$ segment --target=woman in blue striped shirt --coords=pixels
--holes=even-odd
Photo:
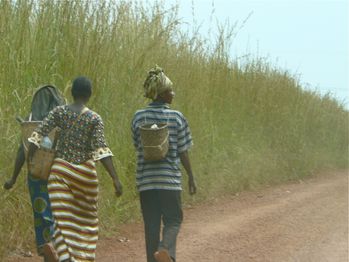
[[[183,219],[181,203],[181,172],[179,166],[181,162],[189,178],[189,190],[190,194],[196,194],[196,187],[190,163],[188,151],[192,145],[192,139],[189,127],[187,121],[181,112],[171,109],[168,105],[172,102],[174,95],[171,81],[164,73],[160,67],[157,66],[149,71],[148,75],[144,83],[145,96],[153,101],[145,109],[139,110],[135,113],[132,123],[132,130],[134,145],[136,149],[137,157],[137,167],[136,182],[140,197],[141,208],[144,222],[147,262],[170,262],[175,261],[176,255],[176,241],[180,226]],[[145,160],[143,148],[141,140],[140,129],[144,124],[157,124],[155,125],[167,124],[169,135],[169,146],[167,154],[163,159],[154,161]],[[160,239],[161,220],[163,224],[162,238]]]

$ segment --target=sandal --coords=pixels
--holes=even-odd
[[[170,256],[167,250],[166,249],[162,249],[154,253],[154,256],[157,261],[158,262],[171,262],[173,261]]]

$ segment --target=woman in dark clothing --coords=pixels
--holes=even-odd
[[[170,109],[169,104],[171,104],[174,96],[171,80],[166,76],[161,68],[156,67],[149,72],[144,84],[145,96],[153,101],[145,108],[136,112],[132,121],[132,133],[137,155],[137,168],[136,181],[138,190],[140,193],[140,199],[145,231],[145,235],[147,258],[147,262],[168,262],[175,261],[176,255],[176,239],[182,222],[181,191],[182,190],[181,179],[180,162],[184,167],[189,179],[189,190],[190,194],[196,194],[196,187],[190,163],[188,150],[192,147],[192,138],[188,123],[186,119],[181,112]],[[167,155],[163,159],[155,161],[147,161],[144,157],[144,149],[141,141],[140,128],[145,124],[157,126],[167,124],[169,133],[169,147]],[[160,242],[161,220],[163,224],[162,238]]]
[[[45,243],[50,242],[53,228],[53,222],[47,188],[47,181],[35,178],[28,171],[27,181],[32,205],[34,220],[34,228],[36,240],[37,251],[40,256],[44,255],[42,249]],[[65,100],[54,86],[50,85],[46,85],[39,88],[35,93],[32,100],[31,109],[31,113],[26,119],[30,121],[42,121],[45,116],[54,108],[57,106],[65,104]],[[4,188],[8,190],[13,187],[25,162],[25,141],[20,144],[15,161],[14,170],[11,178],[4,184]]]

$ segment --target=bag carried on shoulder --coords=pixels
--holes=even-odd
[[[47,180],[49,175],[50,171],[55,155],[55,145],[57,141],[57,129],[53,129],[50,133],[46,139],[54,142],[52,148],[45,148],[42,146],[36,150],[31,162],[27,161],[28,169],[33,177],[39,179],[43,180]],[[30,121],[30,118],[29,121],[25,121],[21,122],[22,140],[25,152],[26,158],[27,159],[28,150],[29,144],[28,139],[32,133],[39,125],[43,121]]]
[[[28,121],[24,121],[21,117],[17,117],[17,120],[21,123],[22,143],[24,148],[26,160],[27,158],[29,143],[28,139],[33,132],[52,109],[58,106],[66,104],[66,102],[64,98],[57,88],[53,85],[42,85],[36,90],[33,96],[31,106],[31,112]],[[31,165],[28,160],[27,162],[29,172],[31,169],[32,175],[36,178],[43,179],[47,180],[53,160],[55,155],[55,151],[53,146],[53,149],[46,149],[42,148],[38,149],[33,157],[33,161],[34,165]],[[55,127],[46,138],[47,140],[49,137],[49,141],[54,141],[56,137],[56,133],[57,129]]]
[[[56,150],[52,148],[52,149],[41,147],[36,150],[33,157],[31,162],[30,160],[29,166],[30,174],[37,179],[46,180],[48,179],[54,159],[56,154]]]
[[[36,149],[31,161],[29,162],[28,160],[28,167],[30,171],[30,174],[35,178],[43,180],[47,180],[51,171],[51,168],[53,164],[56,154],[56,146],[58,139],[58,135],[59,131],[56,130],[58,129],[54,129],[54,134],[53,133],[54,138],[53,140],[52,147],[50,148],[45,148],[43,145]],[[73,129],[73,127],[78,121],[83,114],[89,110],[87,107],[85,107],[72,125],[67,133],[67,134],[71,133],[69,131]],[[51,134],[53,131],[51,131],[50,136]]]
[[[157,161],[165,158],[167,154],[169,146],[169,133],[167,124],[146,124],[140,127],[140,132],[141,142],[143,150],[144,156],[144,160],[149,161]]]

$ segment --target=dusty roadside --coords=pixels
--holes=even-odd
[[[267,188],[256,192],[245,192],[239,195],[217,199],[185,210],[185,220],[178,241],[178,262],[196,262],[271,261],[275,262],[290,261],[319,262],[348,262],[348,172],[338,172],[329,174],[322,175],[299,182]],[[130,224],[122,227],[119,235],[111,238],[102,238],[99,242],[97,250],[97,262],[112,262],[116,261],[129,262],[145,262],[142,224]],[[30,262],[43,261],[38,257],[25,258],[18,256],[11,256],[6,261]]]

